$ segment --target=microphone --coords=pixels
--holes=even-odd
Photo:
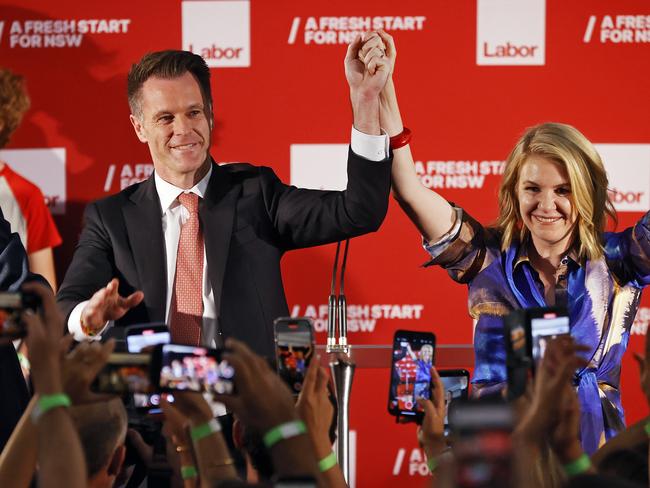
[[[344,292],[344,281],[349,245],[349,239],[346,239],[340,278],[340,287],[338,301],[338,323],[339,331],[338,344],[341,346],[347,346],[347,304]]]
[[[338,242],[337,245],[333,267],[330,293],[328,303],[328,326],[327,349],[329,351],[331,346],[336,345],[336,328],[337,308],[336,285],[336,281],[338,264],[341,242]]]
[[[347,331],[347,305],[344,293],[344,282],[346,265],[349,246],[349,238],[345,243],[340,277],[339,294],[336,293],[336,285],[341,242],[338,242],[334,261],[330,293],[328,301],[328,325],[327,352],[348,352]]]

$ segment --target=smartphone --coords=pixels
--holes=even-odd
[[[223,350],[219,349],[173,344],[157,345],[152,354],[152,374],[151,378],[158,391],[184,391],[207,392],[213,394],[234,394],[234,368],[226,361],[221,358]]]
[[[36,294],[20,292],[0,292],[0,338],[5,339],[17,339],[27,336],[27,329],[21,319],[22,314],[26,309],[35,312],[40,308],[40,297]]]
[[[170,343],[170,331],[166,324],[162,323],[153,323],[151,324],[143,324],[133,325],[126,328],[126,332],[127,349],[129,353],[140,353],[143,349],[160,344]]]
[[[470,375],[468,370],[463,369],[451,369],[447,370],[437,370],[445,389],[445,407],[444,432],[447,437],[450,431],[449,427],[448,414],[458,403],[468,399]]]
[[[570,333],[570,326],[568,313],[566,309],[561,307],[545,307],[543,308],[533,308],[527,310],[527,318],[530,325],[527,329],[529,344],[528,349],[533,361],[533,367],[543,358],[547,341],[561,335],[566,335]]]
[[[454,433],[454,453],[456,460],[456,488],[484,488],[502,486],[513,486],[513,475],[511,434],[514,424],[512,408],[509,403],[502,402],[484,401],[472,402],[468,401],[457,404],[454,409],[450,411],[450,427]]]
[[[311,319],[303,317],[299,318],[284,317],[274,320],[275,349],[278,374],[289,386],[294,395],[298,395],[302,389],[305,376],[314,352],[314,344],[313,327]]]
[[[418,406],[416,399],[420,397],[429,399],[431,382],[430,369],[434,362],[436,340],[434,333],[402,330],[397,330],[394,335],[392,352],[391,371],[388,404],[388,410],[390,414],[400,417],[404,420],[420,422],[423,416],[423,410]]]
[[[529,376],[531,373],[532,358],[528,352],[528,345],[526,320],[527,322],[526,310],[522,309],[513,311],[504,318],[504,333],[506,352],[507,386],[508,399],[511,400],[518,398],[525,393]]]
[[[105,367],[100,372],[91,387],[92,390],[97,392],[121,394],[132,393],[150,393],[152,390],[150,379],[150,362],[151,358],[149,354],[112,353]]]

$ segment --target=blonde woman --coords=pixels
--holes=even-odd
[[[600,444],[625,427],[619,392],[620,365],[643,287],[650,282],[650,232],[647,215],[634,227],[619,233],[604,232],[608,217],[615,219],[615,213],[607,193],[607,177],[601,159],[591,143],[573,127],[564,124],[547,123],[528,129],[509,155],[499,191],[499,216],[494,227],[484,227],[461,209],[422,185],[415,171],[408,142],[409,136],[402,123],[393,83],[390,78],[381,96],[381,125],[391,138],[394,149],[392,176],[394,196],[423,236],[424,246],[432,258],[427,264],[443,266],[453,280],[468,286],[470,315],[476,319],[474,389],[479,395],[503,389],[506,379],[503,317],[514,309],[564,304],[570,312],[571,334],[578,343],[588,346],[589,365],[576,373],[575,382],[582,407],[581,430],[582,443],[587,453],[593,453]],[[384,47],[393,67],[396,53],[392,38],[385,33],[369,36],[361,55],[374,46]]]

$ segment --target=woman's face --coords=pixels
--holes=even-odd
[[[433,352],[432,347],[427,345],[424,345],[421,349],[420,353],[420,357],[422,360],[426,362],[430,362],[432,358]]]
[[[533,243],[538,251],[542,253],[549,248],[561,253],[566,251],[571,243],[572,233],[577,220],[568,174],[564,166],[550,159],[540,156],[533,155],[528,158],[521,168],[517,185],[517,192],[520,212],[524,224],[531,233]]]

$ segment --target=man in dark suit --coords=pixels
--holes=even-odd
[[[259,354],[272,356],[272,322],[276,317],[289,315],[280,272],[280,259],[286,250],[333,242],[376,230],[385,216],[390,188],[390,161],[386,136],[380,135],[378,94],[386,82],[388,67],[379,48],[365,54],[373,62],[367,70],[358,57],[361,39],[349,46],[345,64],[354,115],[352,142],[348,162],[348,186],[345,192],[305,190],[284,185],[269,168],[240,164],[217,166],[209,155],[213,119],[208,67],[200,56],[181,51],[166,51],[148,54],[130,70],[128,85],[131,121],[138,138],[149,145],[155,171],[150,179],[88,206],[82,236],[57,298],[68,318],[68,328],[79,339],[101,335],[110,320],[120,325],[158,321],[169,322],[174,341],[218,346],[229,335],[245,341]],[[198,222],[193,220],[198,205]]]

